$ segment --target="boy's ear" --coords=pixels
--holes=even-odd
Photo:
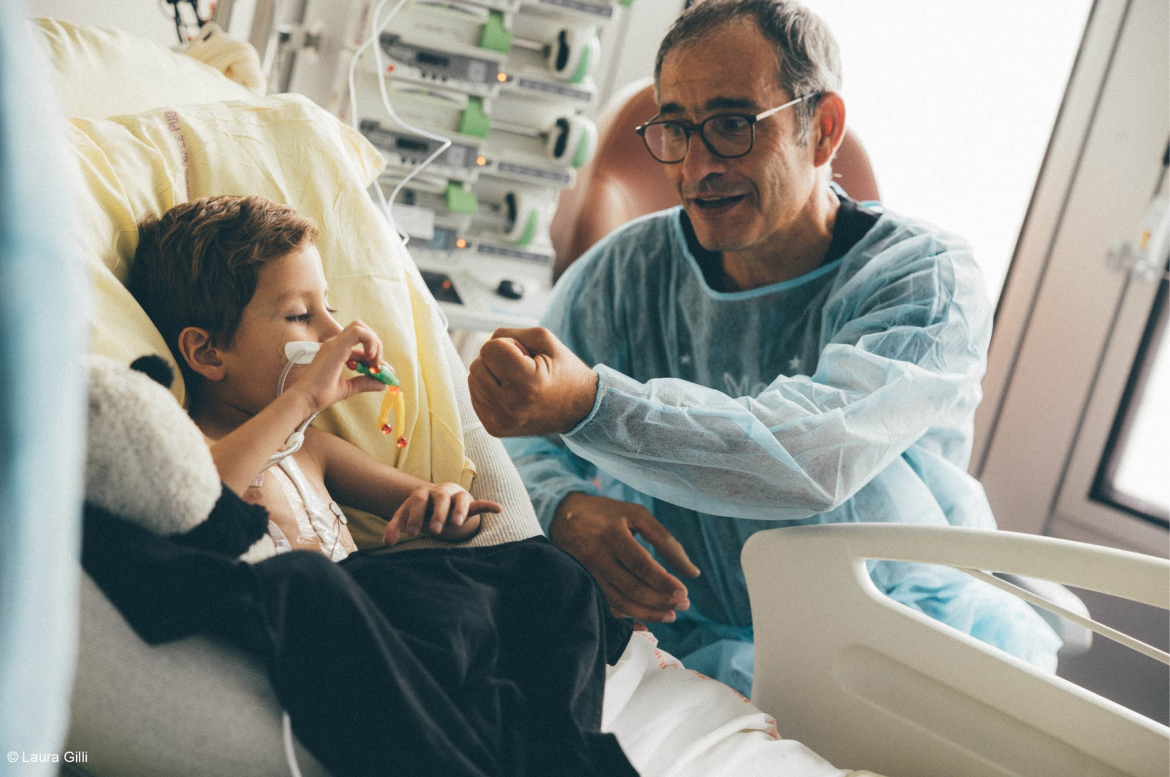
[[[210,331],[199,327],[187,327],[180,332],[178,339],[178,346],[182,356],[192,370],[207,380],[216,381],[222,380],[224,376],[224,366],[217,349],[213,346]]]

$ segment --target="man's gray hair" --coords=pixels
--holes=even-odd
[[[775,44],[780,67],[779,83],[789,91],[793,98],[809,97],[794,108],[798,123],[800,144],[807,142],[812,117],[820,94],[827,91],[840,91],[842,78],[839,50],[835,39],[827,25],[821,18],[799,3],[788,0],[704,0],[683,12],[668,31],[658,49],[654,71],[655,87],[657,92],[664,59],[672,50],[695,43],[706,34],[728,22],[745,18],[754,20],[764,37]]]

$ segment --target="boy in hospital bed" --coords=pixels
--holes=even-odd
[[[189,395],[187,411],[207,438],[221,479],[230,489],[267,509],[277,547],[319,550],[338,561],[356,549],[337,503],[323,498],[326,487],[344,503],[390,519],[383,538],[388,546],[421,530],[452,541],[469,537],[478,530],[481,512],[500,512],[496,502],[472,501],[470,493],[454,483],[433,484],[382,463],[346,441],[311,427],[304,430],[304,445],[273,467],[270,460],[302,422],[333,404],[365,391],[386,390],[386,386],[372,377],[345,372],[346,363],[381,364],[382,343],[360,320],[341,327],[328,303],[329,290],[316,246],[316,225],[290,208],[260,197],[216,197],[176,206],[158,220],[143,222],[129,287],[168,342],[182,371]],[[310,363],[292,365],[283,381],[289,343],[320,347]],[[289,386],[278,397],[278,384]]]
[[[423,550],[393,554],[358,553],[331,493],[358,508],[389,518],[383,541],[388,545],[421,532],[454,541],[476,533],[483,514],[500,512],[498,503],[474,499],[456,483],[432,484],[385,465],[340,438],[302,425],[317,412],[359,393],[387,388],[371,376],[346,374],[347,364],[381,365],[382,346],[378,336],[358,320],[343,327],[333,318],[313,223],[290,208],[259,197],[224,196],[191,201],[143,224],[128,287],[167,340],[187,382],[190,415],[208,440],[221,480],[234,493],[267,509],[276,554],[253,565],[196,560],[231,581],[246,567],[245,583],[223,598],[244,601],[247,614],[260,613],[261,656],[267,659],[274,688],[302,741],[335,773],[376,773],[390,763],[405,773],[634,775],[614,736],[599,732],[605,665],[618,660],[631,628],[612,616],[602,594],[584,568],[540,537],[491,547]],[[392,720],[391,733],[354,739],[351,732]],[[224,589],[212,587],[205,596],[222,598]],[[299,449],[292,434],[304,429]]]

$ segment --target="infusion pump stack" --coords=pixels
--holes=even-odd
[[[396,191],[392,212],[395,224],[454,329],[489,331],[499,326],[533,324],[547,301],[554,255],[548,230],[560,191],[574,185],[578,169],[589,161],[597,145],[597,128],[587,115],[596,105],[598,90],[594,77],[603,56],[599,33],[619,17],[631,0],[414,0],[379,2],[358,1],[341,11],[320,6],[306,10],[304,19],[330,13],[346,41],[331,64],[326,49],[313,68],[334,68],[327,95],[309,95],[358,128],[388,160],[380,183],[387,196]]]

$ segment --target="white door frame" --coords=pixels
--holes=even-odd
[[[1153,300],[1154,286],[1141,287],[1105,264],[1110,248],[1120,240],[1133,240],[1160,181],[1170,128],[1170,16],[1165,0],[1098,0],[1092,12],[1000,304],[984,386],[985,400],[978,413],[972,471],[982,480],[1001,528],[1038,534],[1057,524],[1082,485],[1069,478],[1093,468],[1102,451],[1085,449],[1070,470],[1079,431],[1092,432],[1111,424],[1125,379],[1114,380],[1119,372],[1127,374]],[[1168,532],[1124,512],[1094,505],[1095,517],[1081,514],[1080,525],[1090,525],[1099,542],[1164,556],[1170,547]]]

